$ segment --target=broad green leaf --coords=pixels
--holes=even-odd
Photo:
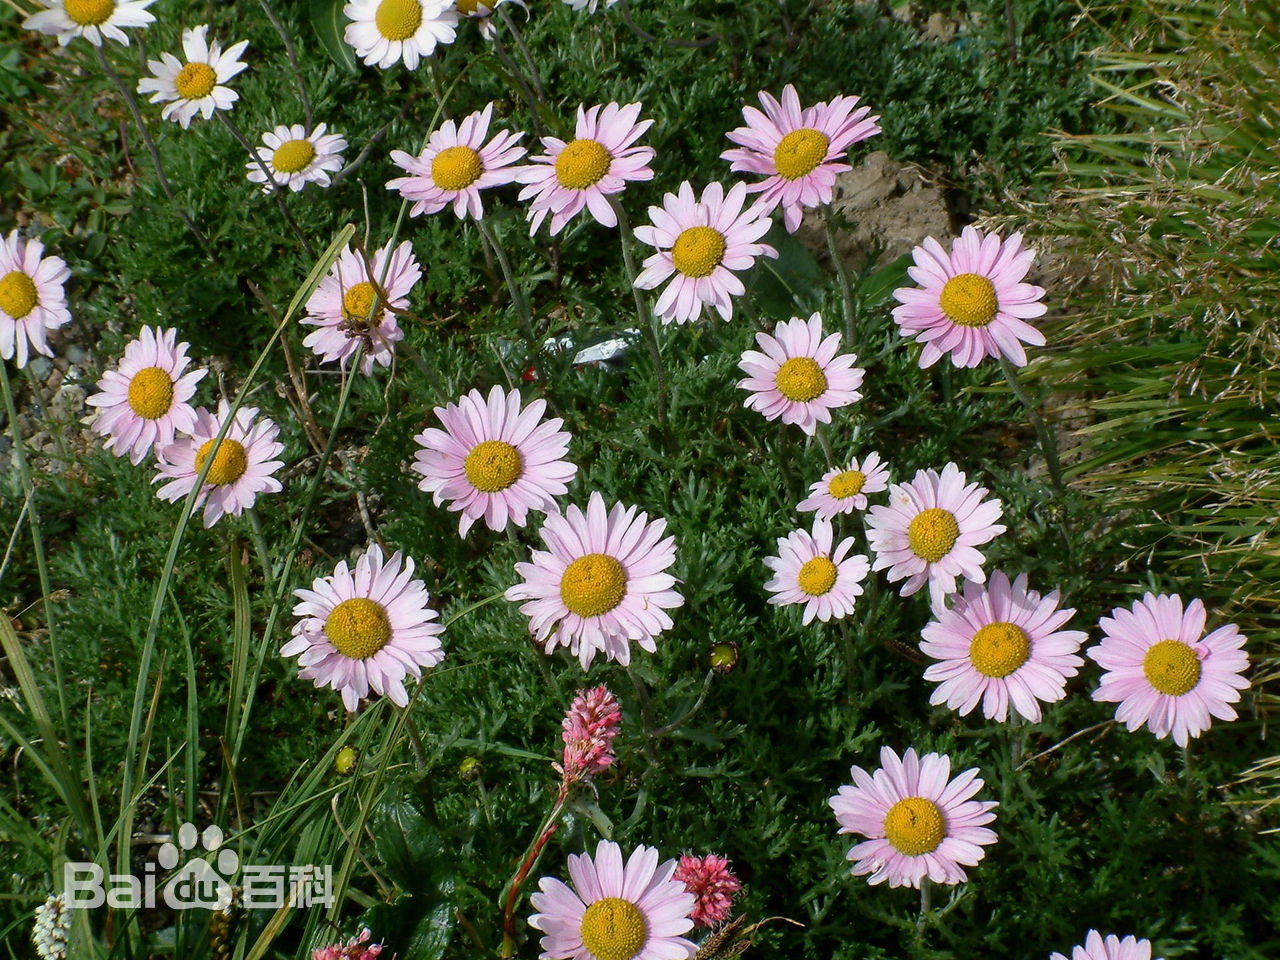
[[[342,12],[345,0],[310,0],[310,19],[319,41],[331,58],[348,73],[355,75],[360,72],[354,50],[343,38],[347,21]]]

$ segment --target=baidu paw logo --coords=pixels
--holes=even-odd
[[[192,823],[182,823],[177,834],[177,843],[167,842],[160,847],[157,858],[160,867],[167,871],[176,869],[182,861],[187,860],[166,883],[163,889],[163,900],[171,909],[181,910],[197,908],[220,909],[230,904],[234,895],[230,879],[234,877],[240,865],[237,853],[229,847],[223,848],[224,834],[218,826],[209,826],[201,834]],[[199,846],[203,852],[191,854]]]

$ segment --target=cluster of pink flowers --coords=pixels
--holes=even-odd
[[[616,758],[613,749],[613,741],[617,734],[621,719],[621,708],[614,696],[604,685],[578,692],[562,722],[563,756],[563,773],[567,782],[600,773],[613,764]]]
[[[702,857],[686,854],[679,859],[673,878],[685,884],[685,889],[696,897],[696,903],[690,917],[696,925],[711,928],[717,926],[726,920],[731,910],[734,897],[741,889],[741,883],[730,868],[729,862],[725,857],[710,853]]]
[[[344,943],[340,941],[313,951],[311,960],[376,960],[382,953],[385,946],[381,943],[370,943],[372,935],[368,928],[363,928],[359,934],[350,938]]]

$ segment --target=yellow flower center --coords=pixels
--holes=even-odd
[[[468,16],[474,15],[478,9],[478,4],[477,0],[459,0],[456,4],[456,8],[459,13]]]
[[[783,363],[776,374],[775,380],[777,388],[787,399],[797,402],[808,402],[822,395],[828,387],[828,381],[816,361],[809,357],[793,357]]]
[[[324,631],[330,642],[340,654],[354,660],[362,660],[375,654],[390,641],[392,633],[391,623],[385,610],[379,603],[366,598],[358,597],[345,600],[338,604],[325,619]]]
[[[833,477],[829,484],[829,491],[832,497],[839,499],[846,499],[854,496],[861,492],[866,482],[866,476],[862,471],[854,470],[846,470]]]
[[[900,852],[909,856],[917,856],[932,852],[941,844],[946,832],[945,821],[941,810],[934,802],[923,797],[913,796],[898,801],[887,813],[884,823],[886,838]]]
[[[931,563],[938,562],[951,550],[959,536],[958,521],[950,511],[939,508],[931,508],[923,511],[915,516],[911,521],[908,528],[908,540],[911,550],[919,557]]]
[[[64,0],[64,8],[67,15],[73,22],[80,26],[97,26],[107,21],[114,11],[116,5],[115,0]]]
[[[673,265],[683,275],[694,278],[700,278],[710,275],[723,259],[726,249],[725,237],[716,229],[706,226],[695,226],[683,230],[676,239],[671,251]]]
[[[512,486],[522,476],[522,461],[518,450],[510,444],[502,441],[491,440],[478,443],[467,455],[464,465],[465,475],[473,487],[484,493],[494,493]]]
[[[991,678],[1003,678],[1013,673],[1027,661],[1030,655],[1030,638],[1021,628],[1011,622],[994,622],[981,627],[975,634],[969,647],[969,658],[974,668],[982,675]]]
[[[184,65],[174,79],[175,89],[181,97],[187,100],[198,100],[209,96],[216,85],[217,75],[213,68],[206,63],[200,62],[191,62]]]
[[[814,557],[805,563],[800,570],[798,576],[798,582],[802,591],[811,596],[821,596],[829,592],[835,584],[837,579],[837,568],[831,560],[825,557]]]
[[[581,924],[580,933],[585,948],[598,960],[632,960],[645,945],[647,931],[643,915],[633,903],[617,897],[608,897],[596,901],[586,908]]]
[[[563,574],[560,586],[560,596],[567,609],[580,617],[587,618],[601,615],[614,609],[621,603],[626,593],[627,575],[621,563],[613,557],[603,553],[593,553],[582,556],[571,563]]]
[[[376,290],[372,283],[367,281],[362,281],[348,288],[343,297],[343,317],[349,324],[363,325],[367,322],[377,323],[380,318],[381,310],[376,316],[370,317],[377,297]]]
[[[1161,693],[1172,696],[1182,696],[1198,686],[1201,675],[1201,663],[1194,649],[1188,644],[1175,640],[1161,640],[1148,650],[1143,661],[1143,671],[1150,685]]]
[[[174,395],[173,382],[169,374],[160,368],[152,366],[138,371],[131,380],[128,391],[128,402],[133,411],[143,419],[154,420],[164,416],[171,409]]]
[[[247,458],[245,448],[237,441],[227,437],[222,442],[205,478],[205,483],[217,486],[223,486],[234,483],[244,474],[247,468]],[[195,469],[197,473],[202,470],[214,446],[214,439],[212,438],[202,445],[197,454],[195,462]]]
[[[987,326],[995,317],[998,307],[995,288],[991,281],[985,277],[972,273],[954,275],[943,287],[940,297],[940,307],[951,321],[964,327],[979,328]]]
[[[608,173],[613,158],[603,145],[593,139],[576,139],[565,146],[556,159],[555,164],[556,177],[561,186],[570,189],[584,189],[596,183]]]
[[[271,164],[276,171],[289,174],[300,172],[306,168],[316,157],[316,150],[314,145],[309,139],[302,138],[288,140],[280,145],[273,153]]]
[[[457,191],[468,187],[481,177],[484,170],[479,153],[471,147],[459,145],[441,150],[432,161],[432,178],[437,186],[444,190]]]
[[[830,143],[829,137],[813,128],[802,128],[788,134],[782,138],[775,150],[774,163],[779,175],[788,180],[794,180],[810,174],[826,157]]]
[[[423,21],[423,9],[420,0],[382,0],[375,14],[375,23],[383,37],[391,41],[405,41],[416,33]]]
[[[29,314],[38,304],[38,290],[31,278],[21,271],[13,271],[0,278],[0,309],[14,320],[20,320]]]

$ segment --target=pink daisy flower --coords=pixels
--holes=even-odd
[[[525,154],[525,148],[517,143],[524,134],[499,131],[485,144],[494,105],[491,101],[481,112],[472,113],[459,122],[449,119],[432,133],[422,153],[416,157],[402,150],[392,150],[391,158],[396,165],[407,172],[409,176],[391,180],[386,185],[389,190],[397,190],[406,199],[415,201],[410,211],[411,216],[437,213],[451,204],[456,217],[480,219],[484,213],[479,191],[515,181],[517,168],[511,166]]]
[[[408,295],[421,276],[421,270],[412,250],[412,243],[406,239],[391,254],[389,242],[374,255],[370,272],[365,269],[364,257],[347,247],[308,300],[302,324],[319,327],[302,341],[326,362],[338,361],[343,368],[359,342],[365,343],[359,367],[364,375],[372,374],[374,362],[389,367],[394,355],[394,344],[404,337],[394,312],[408,307]]]
[[[370,694],[385,695],[399,708],[409,705],[403,680],[409,675],[421,680],[421,668],[434,668],[444,657],[438,636],[444,631],[436,611],[427,606],[429,598],[424,582],[413,579],[414,562],[397,552],[384,562],[382,550],[375,543],[358,559],[353,573],[345,561],[339,562],[331,576],[316,578],[310,590],[298,589],[293,592],[300,602],[292,610],[299,619],[293,627],[293,638],[280,650],[283,657],[297,656],[300,667],[299,678],[313,680],[315,688],[330,687],[340,692],[347,711],[355,711],[359,702]]]
[[[770,245],[756,242],[768,232],[771,222],[757,204],[743,211],[747,191],[746,184],[736,183],[727,194],[718,182],[707,185],[699,200],[695,200],[691,185],[685,180],[677,194],[665,193],[662,207],[649,207],[650,226],[636,228],[635,237],[659,251],[646,259],[634,286],[648,291],[672,279],[658,299],[655,310],[665,323],[686,323],[697,318],[705,305],[714,307],[725,321],[732,318],[732,298],[743,294],[746,289],[735,273],[749,269],[758,256],[778,257],[778,252]]]
[[[848,555],[855,545],[853,537],[846,538],[833,548],[833,528],[829,520],[815,519],[812,534],[799,529],[777,540],[778,555],[767,557],[763,563],[776,574],[764,586],[773,594],[768,601],[776,605],[805,604],[802,621],[806,626],[816,617],[823,622],[848,616],[853,611],[856,597],[863,593],[862,583],[869,571],[869,561],[865,555]]]
[[[802,512],[814,511],[819,519],[829,520],[840,514],[847,514],[857,510],[865,510],[868,505],[867,494],[883,491],[888,486],[889,471],[876,452],[871,452],[864,458],[851,460],[847,466],[834,468],[826,472],[819,481],[811,485],[809,496],[798,504],[797,509]]]
[[[660,864],[657,849],[640,845],[624,864],[620,846],[601,839],[593,858],[587,854],[567,857],[572,887],[553,877],[543,877],[529,901],[537,912],[529,918],[529,925],[547,934],[541,938],[540,960],[681,960],[695,956],[698,947],[681,935],[694,927],[690,915],[697,901],[681,882],[672,878],[677,866],[675,859]]]
[[[687,891],[695,896],[696,902],[691,917],[695,925],[711,928],[718,926],[729,916],[734,896],[741,888],[741,884],[730,868],[727,858],[713,854],[701,857],[686,855],[681,857],[673,878],[684,884]]]
[[[997,522],[1003,514],[999,499],[985,499],[989,491],[975,483],[966,484],[966,477],[953,462],[946,465],[940,475],[932,469],[918,470],[911,483],[891,485],[889,505],[871,507],[866,518],[868,544],[876,555],[872,570],[888,569],[889,583],[905,580],[900,592],[903,597],[913,594],[928,584],[934,609],[941,609],[943,599],[956,590],[957,577],[982,583],[985,558],[977,549],[1007,529]]]
[[[562,772],[567,780],[574,780],[600,773],[613,764],[616,759],[612,745],[621,722],[621,708],[616,699],[606,687],[602,685],[589,690],[579,690],[562,722],[562,739],[564,744]]]
[[[244,508],[252,507],[259,493],[279,492],[283,486],[273,475],[284,463],[276,458],[285,447],[277,441],[279,427],[267,417],[255,422],[259,410],[251,407],[240,407],[215,454],[215,441],[229,415],[229,404],[221,399],[215,416],[202,406],[195,411],[195,423],[189,437],[180,437],[170,444],[157,448],[158,473],[152,482],[169,481],[156,492],[160,499],[173,502],[187,496],[194,487],[198,475],[212,455],[212,461],[194,505],[204,505],[203,520],[205,528],[210,527],[225,514],[239,516]]]
[[[559,417],[542,422],[546,402],[537,398],[521,411],[521,394],[514,389],[508,393],[495,384],[486,400],[475,388],[455,403],[433,411],[445,429],[429,428],[414,438],[420,447],[411,468],[423,476],[418,488],[431,493],[437,506],[449,500],[449,510],[461,513],[459,532],[464,538],[475,521],[483,518],[490,530],[501,531],[509,521],[523,527],[529,510],[556,512],[555,497],[563,495],[577,471],[576,465],[564,459],[571,439]]]
[[[1084,946],[1079,944],[1073,948],[1070,960],[1152,960],[1152,945],[1150,941],[1130,935],[1122,939],[1113,934],[1104,938],[1097,930],[1089,930]],[[1056,952],[1051,955],[1050,960],[1069,960],[1065,955]]]
[[[53,355],[47,341],[47,332],[59,328],[70,321],[64,286],[71,274],[64,261],[57,257],[43,257],[44,247],[40,241],[33,239],[23,242],[16,229],[0,242],[0,357],[6,360],[16,358],[16,367],[24,368],[28,360],[29,348],[47,357]]]
[[[108,438],[104,446],[118,456],[128,455],[136,466],[155,444],[160,449],[174,442],[176,432],[191,433],[196,425],[196,412],[188,401],[194,396],[196,385],[208,372],[203,368],[183,374],[191,361],[186,355],[189,344],[176,342],[177,330],[143,327],[138,339],[129,343],[116,370],[107,371],[97,385],[99,392],[89,397],[86,404],[100,409],[92,424],[93,431]]]
[[[894,294],[900,305],[891,311],[904,336],[912,336],[924,345],[919,362],[921,368],[929,367],[948,352],[955,367],[975,367],[985,358],[1003,356],[1016,366],[1026,365],[1027,359],[1022,344],[1045,345],[1045,335],[1025,321],[1045,314],[1044,289],[1022,282],[1034,258],[1034,250],[1021,247],[1022,235],[1016,232],[1004,242],[995,234],[984,235],[973,227],[967,225],[948,256],[932,236],[913,250],[915,264],[907,273],[920,287],[895,289]]]
[[[858,833],[870,839],[851,847],[846,857],[854,862],[853,876],[869,875],[868,882],[874,885],[888,880],[891,887],[908,886],[919,887],[924,876],[940,884],[954,884],[967,879],[963,866],[975,866],[985,855],[982,847],[996,842],[998,836],[984,825],[993,822],[996,802],[971,800],[984,784],[976,767],[950,779],[950,758],[933,752],[920,757],[909,747],[901,758],[888,746],[881,748],[881,768],[870,775],[857,765],[850,769],[854,784],[839,787],[838,795],[828,799],[840,825],[839,833]]]
[[[631,655],[629,640],[651,653],[656,651],[655,636],[673,625],[667,610],[678,608],[685,601],[673,588],[677,580],[666,571],[675,561],[674,537],[665,536],[666,519],[649,520],[647,514],[618,503],[607,511],[600,492],[592,492],[585,514],[574,504],[563,514],[549,514],[540,532],[548,551],[533,550],[531,563],[516,563],[516,573],[525,579],[504,594],[509,601],[528,600],[519,609],[530,617],[530,630],[549,655],[559,645],[567,646],[586,670],[598,651],[608,659],[627,666]]]
[[[1085,652],[1106,671],[1092,698],[1096,701],[1120,703],[1115,716],[1132,732],[1145,724],[1158,739],[1171,735],[1178,746],[1186,746],[1190,737],[1198,737],[1211,726],[1211,716],[1230,721],[1238,716],[1230,705],[1240,700],[1240,692],[1251,685],[1243,675],[1250,663],[1244,648],[1245,638],[1234,624],[1227,624],[1205,635],[1206,610],[1199,598],[1185,605],[1178,595],[1155,595],[1148,593],[1129,610],[1118,608],[1099,622],[1105,638]]]
[[[516,171],[516,180],[527,185],[520,191],[519,200],[532,200],[527,215],[531,223],[530,236],[536,233],[547,214],[551,214],[550,232],[554,236],[585,207],[598,222],[607,227],[617,226],[617,217],[607,197],[623,192],[627,181],[651,181],[653,172],[648,165],[655,152],[651,147],[633,145],[651,126],[652,120],[638,120],[642,106],[639,102],[623,106],[615,103],[578,110],[574,141],[567,143],[554,137],[542,137],[545,154],[530,157],[531,164]]]
[[[831,423],[831,410],[852,404],[863,397],[858,389],[863,381],[865,371],[855,366],[855,354],[837,354],[843,335],[834,332],[823,339],[821,315],[814,312],[807,321],[798,318],[778,323],[772,336],[762,332],[756,333],[756,341],[764,352],[749,350],[742,354],[739,367],[748,375],[736,385],[752,393],[744,402],[745,407],[759,411],[768,420],[781,419],[783,423],[797,425],[808,435],[814,435],[818,423]]]
[[[802,210],[831,202],[836,175],[853,169],[844,160],[851,145],[880,133],[877,116],[868,116],[871,108],[858,106],[858,96],[840,96],[802,110],[794,85],[785,86],[781,103],[765,92],[758,93],[764,112],[745,105],[742,112],[747,125],[728,132],[727,139],[741,146],[722,153],[721,158],[732,161],[731,171],[764,174],[768,178],[747,188],[752,192],[761,192],[763,205],[768,212],[782,206],[787,232],[794,233],[801,223]]]
[[[923,628],[921,651],[939,662],[926,668],[924,679],[941,682],[929,700],[934,705],[943,703],[963,716],[971,712],[981,699],[985,717],[1004,722],[1010,706],[1026,719],[1037,723],[1041,718],[1040,702],[1053,703],[1065,697],[1065,679],[1076,675],[1084,660],[1076,655],[1088,635],[1082,631],[1060,630],[1075,613],[1074,609],[1058,609],[1059,597],[1057,590],[1044,597],[1026,588],[1027,576],[1021,573],[1011,584],[1005,572],[994,570],[988,587],[967,580],[952,609],[941,611],[937,619]]]

